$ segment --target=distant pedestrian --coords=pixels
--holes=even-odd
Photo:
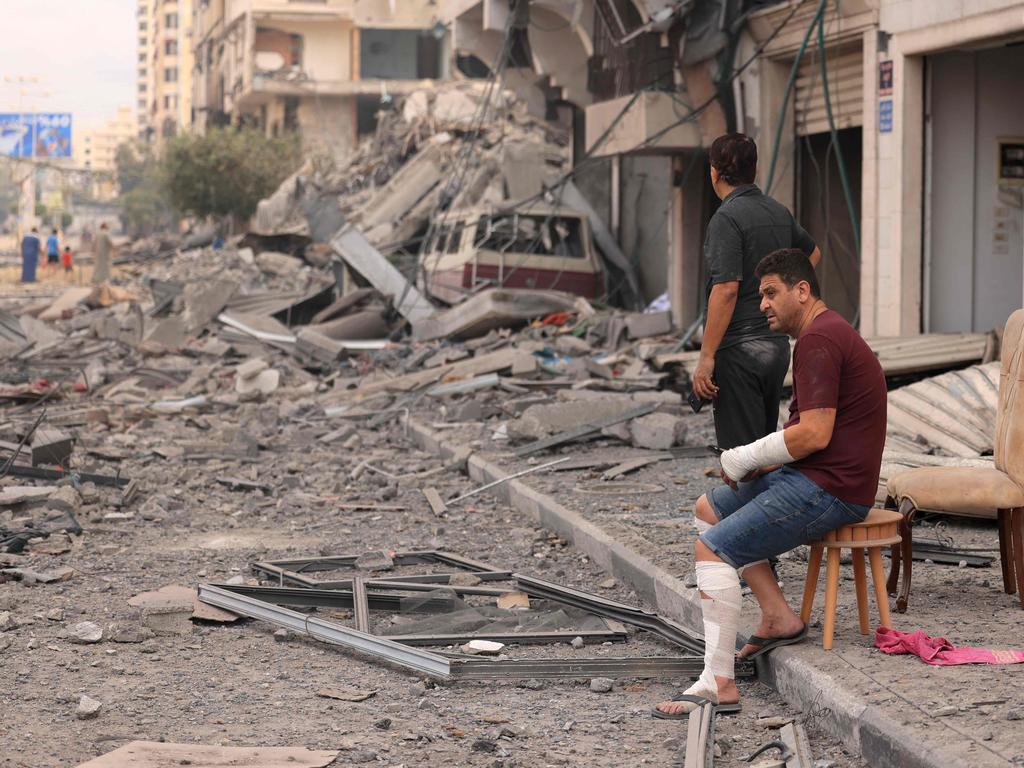
[[[73,255],[70,246],[66,245],[62,254],[62,265],[65,273],[71,273],[73,266]]]
[[[23,264],[21,281],[24,283],[36,283],[36,270],[38,263],[39,255],[41,248],[41,241],[39,237],[37,229],[33,227],[30,233],[26,234],[22,240],[21,247]]]
[[[109,236],[107,223],[103,223],[100,228],[100,232],[96,238],[93,249],[94,257],[94,265],[92,281],[95,285],[107,281],[111,278],[112,256],[113,245]]]
[[[59,264],[60,256],[58,231],[55,227],[48,237],[46,242],[47,254],[47,265],[55,268]]]

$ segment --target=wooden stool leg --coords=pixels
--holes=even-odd
[[[803,622],[807,624],[809,620],[819,576],[823,552],[823,547],[819,546],[811,546],[807,573],[805,581],[803,597],[800,615]]]
[[[1017,590],[1022,609],[1024,606],[1024,508],[1016,508],[1011,511],[1010,525],[1012,534],[1011,541]]]
[[[868,606],[868,595],[866,573],[864,558],[864,549],[854,548],[852,552],[853,566],[857,600],[860,631],[862,635],[870,633]]]
[[[891,628],[891,620],[888,599],[884,584],[884,575],[880,547],[871,547],[868,552],[872,573],[872,577],[880,618],[880,625],[887,628]]]
[[[896,595],[898,588],[901,560],[902,560],[900,544],[892,545],[891,552],[891,565],[887,583],[887,592],[891,595]],[[886,496],[885,509],[890,510],[896,510],[898,507],[897,500],[890,496]]]
[[[825,607],[823,638],[823,646],[825,650],[832,650],[839,580],[840,548],[829,548],[827,557]]]
[[[1012,510],[1006,509],[997,510],[999,542],[999,550],[1003,582],[1005,594],[1014,594],[1016,590],[1013,557],[1013,536],[1010,523],[1011,523]]]
[[[899,532],[902,538],[901,544],[903,579],[899,595],[896,602],[896,612],[905,613],[907,609],[912,579],[912,522],[917,510],[909,499],[905,499],[901,504],[900,511],[904,516],[903,520],[900,525]],[[873,579],[878,578],[873,573]]]

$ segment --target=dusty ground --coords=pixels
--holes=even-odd
[[[952,749],[971,764],[1024,764],[1024,665],[931,667],[910,656],[887,656],[873,647],[873,635],[859,635],[851,566],[843,566],[834,650],[821,650],[821,614],[823,606],[824,568],[819,583],[809,640],[801,648],[808,661],[885,708],[894,717],[940,749]],[[718,464],[711,457],[666,461],[645,467],[619,480],[638,486],[621,495],[582,492],[601,487],[600,471],[552,472],[522,478],[529,486],[549,494],[670,572],[685,579],[692,571],[692,507],[697,498],[719,481],[704,474]],[[956,646],[1021,649],[1021,622],[1018,598],[1003,593],[995,522],[931,516],[915,527],[917,538],[945,537],[957,548],[995,557],[990,567],[971,568],[916,562],[908,613],[892,615],[895,628],[946,637]],[[806,548],[801,548],[783,557],[780,572],[790,604],[799,605],[806,573]],[[491,451],[489,457],[514,472],[530,465],[511,456],[504,445],[490,440],[490,432],[468,427],[458,431],[458,439],[478,442]],[[537,455],[542,462],[564,455],[581,458],[599,451],[622,450],[618,443],[601,440]],[[689,415],[688,444],[704,445],[713,435],[709,414]],[[748,625],[757,620],[756,608],[748,596],[744,610]],[[876,623],[878,615],[871,598],[871,620]]]
[[[298,636],[276,643],[271,626],[247,620],[231,625],[195,625],[187,635],[159,635],[140,643],[72,644],[63,634],[76,621],[139,625],[138,613],[126,603],[136,593],[166,585],[249,577],[248,563],[258,558],[359,552],[379,548],[443,548],[635,603],[623,586],[600,590],[595,585],[607,577],[582,555],[482,494],[440,521],[429,512],[417,488],[429,482],[446,495],[471,486],[453,470],[395,485],[369,472],[353,482],[348,472],[366,457],[396,473],[428,472],[441,464],[413,450],[398,432],[364,433],[362,443],[347,449],[314,441],[334,425],[289,423],[268,405],[248,404],[229,414],[172,417],[83,432],[84,443],[125,457],[118,461],[89,456],[89,468],[140,478],[145,492],[128,510],[116,507],[116,492],[86,488],[79,518],[87,532],[63,555],[30,555],[18,564],[42,570],[67,565],[75,570],[68,582],[30,587],[16,581],[0,585],[0,610],[9,610],[17,627],[0,634],[0,699],[8,703],[0,724],[0,767],[71,766],[136,739],[239,745],[294,745],[343,750],[336,764],[526,766],[569,765],[671,765],[685,741],[685,724],[651,720],[648,708],[688,681],[618,680],[612,693],[591,693],[587,681],[455,684],[427,687],[419,677]],[[741,683],[746,708],[740,717],[719,719],[719,768],[743,764],[737,759],[775,734],[757,721],[758,715],[795,716],[775,694],[756,681]],[[163,458],[157,453],[211,439],[211,426],[237,421],[263,446],[251,460]],[[511,647],[513,657],[539,656],[672,654],[674,649],[651,637],[633,636],[627,644],[575,650],[568,646]],[[821,732],[813,715],[808,724],[816,756],[845,768],[863,765]],[[316,696],[317,689],[340,684],[377,691],[367,702],[351,703]],[[226,474],[256,479],[274,488],[274,494],[232,492],[212,480]],[[340,512],[336,501],[369,500],[406,506],[407,512]],[[77,720],[74,712],[83,693],[104,703],[96,719]],[[3,519],[42,515],[38,507],[3,513]]]

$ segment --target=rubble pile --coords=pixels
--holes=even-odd
[[[455,209],[517,201],[539,194],[543,186],[567,172],[571,165],[569,133],[558,126],[533,118],[511,92],[489,90],[484,82],[456,81],[407,95],[394,110],[381,112],[375,135],[364,141],[341,168],[319,168],[311,160],[259,206],[251,233],[267,237],[293,236],[315,243],[327,242],[344,222],[361,228],[368,241],[385,254],[417,249],[416,237],[425,230],[433,213],[440,208]]]

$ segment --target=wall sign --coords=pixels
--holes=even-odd
[[[879,96],[887,96],[892,95],[893,91],[894,75],[893,64],[893,60],[887,60],[879,63]]]
[[[997,183],[1004,184],[1024,185],[1024,137],[1011,138],[1007,137],[997,138],[998,149],[997,168]]]
[[[879,103],[879,133],[891,133],[893,129],[893,99],[882,99]]]

